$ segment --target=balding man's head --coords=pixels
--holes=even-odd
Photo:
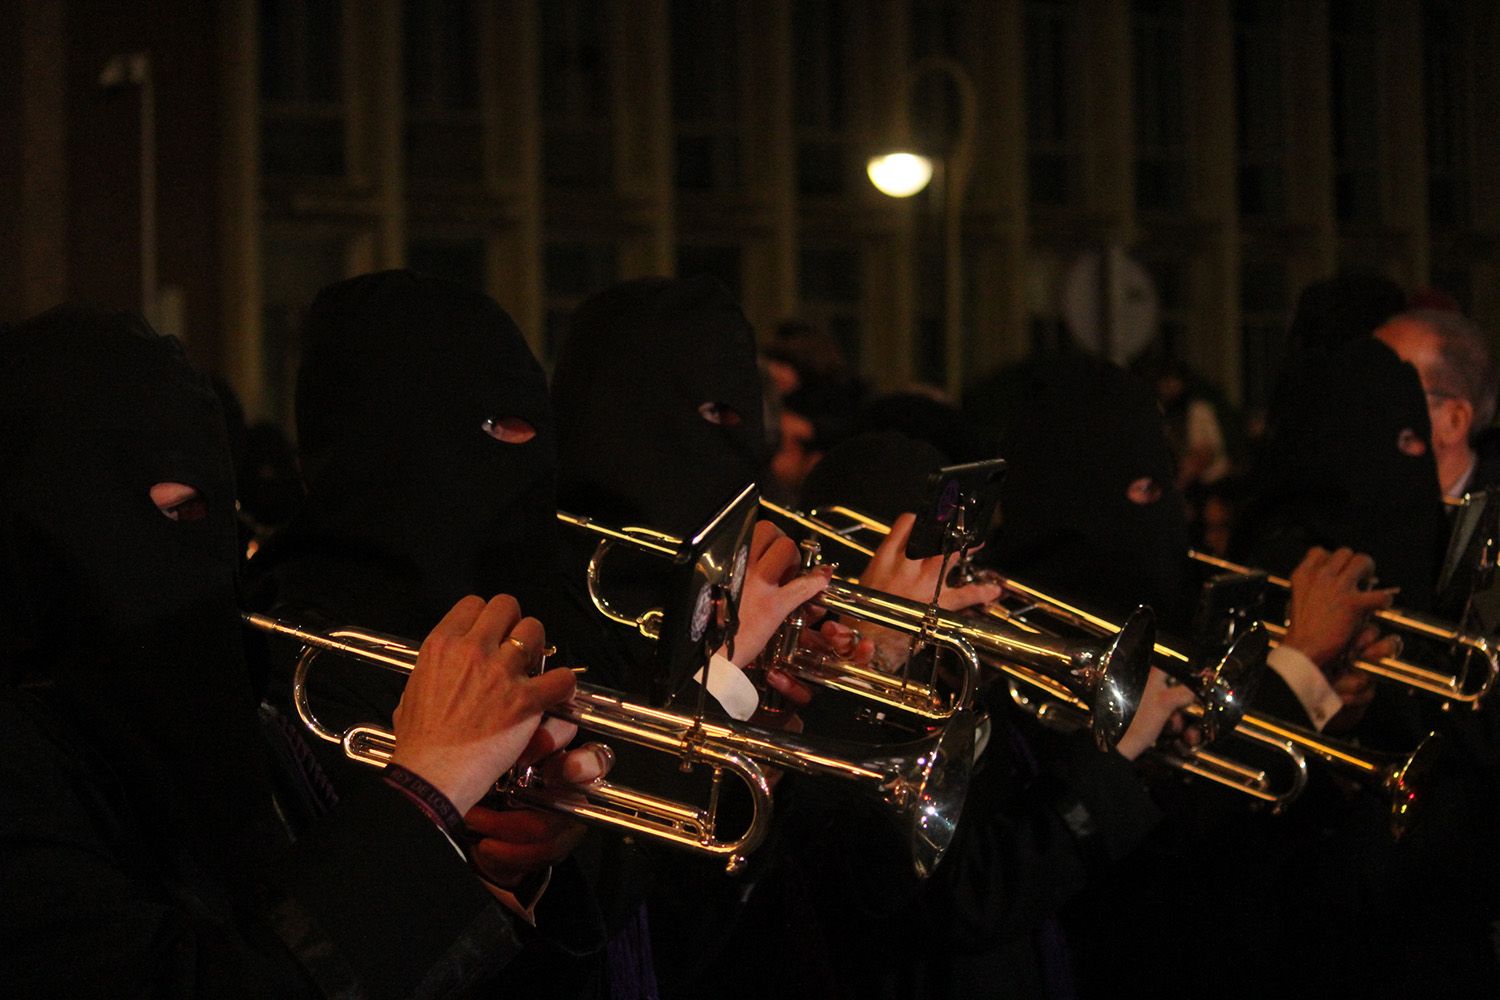
[[[1433,443],[1444,488],[1452,488],[1456,479],[1462,477],[1474,459],[1471,440],[1495,418],[1497,394],[1497,376],[1483,332],[1474,322],[1453,311],[1424,309],[1407,311],[1394,317],[1375,331],[1375,336],[1417,369],[1427,398],[1433,433]]]

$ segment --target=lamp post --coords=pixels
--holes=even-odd
[[[961,216],[965,192],[972,164],[977,105],[974,83],[963,66],[951,58],[929,56],[915,62],[906,73],[907,94],[913,93],[918,80],[933,73],[948,78],[959,99],[958,133],[942,161],[940,190],[944,220],[944,253],[946,389],[956,401],[963,389],[965,350],[963,318],[963,285]],[[934,175],[933,160],[909,150],[895,150],[870,158],[866,171],[874,187],[890,197],[911,197],[925,188]]]

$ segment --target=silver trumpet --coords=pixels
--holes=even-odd
[[[668,754],[682,771],[705,766],[711,772],[707,803],[701,806],[598,780],[584,786],[550,787],[535,769],[521,769],[503,778],[495,789],[512,805],[544,808],[725,860],[726,871],[738,872],[768,833],[773,806],[766,766],[849,781],[880,803],[907,843],[917,875],[925,878],[937,864],[955,833],[973,763],[974,719],[968,711],[955,712],[942,727],[918,740],[875,747],[764,730],[731,721],[710,720],[630,702],[602,688],[580,683],[572,701],[551,713],[607,740],[627,742]],[[329,653],[405,675],[416,666],[418,647],[404,639],[354,627],[309,629],[262,614],[241,613],[245,625],[302,645],[293,679],[293,701],[301,721],[317,738],[340,745],[347,757],[376,767],[389,763],[397,741],[390,730],[369,723],[338,732],[319,719],[311,704],[308,680],[314,662]],[[751,815],[745,830],[732,838],[720,835],[718,810],[726,774],[738,779],[750,795]]]
[[[785,644],[782,668],[808,683],[839,690],[931,720],[943,720],[971,705],[983,666],[998,669],[1010,678],[1086,707],[1095,741],[1103,750],[1112,748],[1133,718],[1148,673],[1155,632],[1154,617],[1149,608],[1141,608],[1102,645],[1061,640],[1001,623],[951,613],[835,577],[813,603],[843,616],[910,636],[912,653],[932,645],[953,652],[958,676],[946,681],[936,668],[927,680],[911,677],[911,656],[893,673]],[[559,511],[559,521],[601,538],[587,568],[587,589],[595,608],[609,619],[653,638],[659,633],[661,612],[655,608],[633,615],[614,606],[604,594],[603,565],[617,543],[666,557],[675,553],[680,543],[676,538],[648,528],[603,526],[588,518]],[[819,558],[817,550],[804,548],[804,565],[811,567]],[[786,510],[762,500],[762,506],[776,513]]]
[[[1500,676],[1500,650],[1487,638],[1460,630],[1451,624],[1414,612],[1398,609],[1385,609],[1372,612],[1372,618],[1407,637],[1432,643],[1439,647],[1432,658],[1443,661],[1429,666],[1395,657],[1386,657],[1376,660],[1359,659],[1351,662],[1352,666],[1375,676],[1401,684],[1415,691],[1441,699],[1445,707],[1452,702],[1478,709]],[[1220,571],[1242,575],[1258,574],[1259,570],[1191,549],[1188,555],[1193,561]],[[1266,573],[1265,579],[1270,586],[1289,593],[1291,584],[1288,579]],[[1276,641],[1285,635],[1286,625],[1265,620],[1264,624]]]
[[[1244,632],[1216,665],[1195,669],[1186,653],[1160,642],[1152,650],[1154,663],[1175,679],[1192,687],[1198,700],[1186,710],[1204,734],[1204,744],[1196,748],[1165,744],[1151,749],[1151,756],[1163,765],[1236,791],[1279,813],[1306,788],[1308,755],[1388,800],[1392,836],[1400,837],[1409,827],[1423,800],[1427,775],[1440,743],[1432,733],[1409,755],[1386,755],[1349,746],[1317,733],[1247,709],[1250,695],[1265,667],[1265,651],[1274,628]],[[992,604],[985,613],[1036,632],[1075,629],[1091,635],[1112,635],[1116,624],[1062,599],[1013,578],[999,578],[1012,604]],[[859,541],[862,536],[876,542],[890,532],[890,525],[842,505],[803,514],[761,500],[775,514],[865,557],[873,555],[873,548]],[[1044,697],[1011,684],[1012,701],[1045,724],[1060,728],[1078,728],[1088,719],[1088,706],[1055,691]],[[1046,620],[1042,627],[1033,622],[1038,616]]]

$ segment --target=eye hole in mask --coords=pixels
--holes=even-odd
[[[737,410],[729,405],[715,402],[704,402],[698,408],[698,413],[706,421],[716,426],[733,427],[738,426],[741,422],[741,416]]]
[[[1161,485],[1153,478],[1146,475],[1135,480],[1127,487],[1126,496],[1133,503],[1144,506],[1157,502],[1164,495]]]
[[[1404,428],[1398,433],[1397,448],[1402,454],[1411,457],[1420,457],[1428,452],[1426,443],[1416,431],[1411,428]]]
[[[518,417],[501,417],[488,419],[482,422],[481,427],[484,432],[497,441],[509,444],[523,444],[535,438],[536,430],[532,424]]]
[[[149,492],[152,502],[163,515],[172,521],[185,522],[204,521],[208,515],[208,507],[201,495],[195,488],[179,482],[162,482],[153,485]]]

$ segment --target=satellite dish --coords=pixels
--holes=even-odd
[[[1160,310],[1155,284],[1142,265],[1116,244],[1080,254],[1069,269],[1063,285],[1063,317],[1077,345],[1095,355],[1124,366],[1149,346],[1158,333]]]

